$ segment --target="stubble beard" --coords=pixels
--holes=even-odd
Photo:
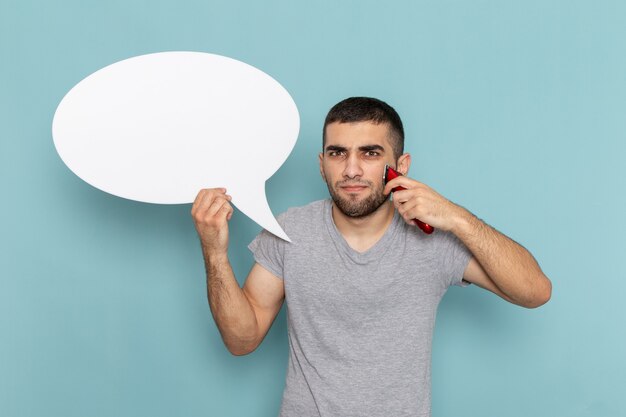
[[[372,191],[367,197],[360,199],[355,195],[345,198],[341,197],[337,191],[343,183],[349,183],[346,181],[337,181],[334,187],[327,181],[327,186],[332,199],[337,208],[345,215],[352,218],[362,218],[370,215],[380,208],[387,200],[388,196],[383,193],[384,186],[381,183],[378,187],[373,187],[373,183],[369,181],[360,181],[356,184],[367,185]],[[355,184],[352,180],[350,184]]]

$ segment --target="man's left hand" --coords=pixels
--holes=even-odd
[[[393,203],[399,213],[408,224],[416,225],[412,219],[417,219],[434,227],[447,231],[451,231],[459,221],[471,214],[462,207],[455,204],[448,200],[426,185],[403,175],[388,182],[384,189],[384,194],[389,194],[393,188],[400,186],[406,189],[393,192]]]

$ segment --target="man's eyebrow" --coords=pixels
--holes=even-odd
[[[348,149],[346,148],[341,146],[335,145],[328,145],[325,149],[326,152],[333,151],[345,151]]]
[[[360,152],[361,151],[366,151],[364,152],[371,151],[380,151],[384,152],[386,150],[380,145],[367,145],[359,147]]]

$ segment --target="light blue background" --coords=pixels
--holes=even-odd
[[[284,310],[259,350],[246,357],[231,357],[223,346],[206,303],[203,264],[188,206],[158,206],[124,200],[96,190],[72,174],[57,156],[51,139],[51,122],[56,105],[71,87],[97,69],[130,56],[166,50],[194,50],[221,54],[247,62],[272,75],[289,90],[301,110],[301,134],[289,160],[266,185],[274,213],[327,196],[317,165],[322,120],[330,105],[352,94],[376,96],[395,106],[404,120],[414,164],[410,173],[530,248],[555,286],[551,302],[537,311],[515,307],[478,288],[451,289],[440,306],[434,345],[433,370],[433,416],[590,416],[625,416],[626,362],[624,243],[626,120],[626,3],[619,1],[176,1],[1,0],[0,5],[0,376],[0,416],[276,416],[279,407],[288,355]],[[231,261],[241,282],[253,262],[246,246],[260,228],[238,212],[231,222]]]

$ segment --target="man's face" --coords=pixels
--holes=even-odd
[[[371,122],[356,122],[354,123],[332,123],[326,126],[326,140],[324,146],[324,151],[320,156],[320,170],[323,178],[327,184],[331,196],[337,208],[347,216],[357,218],[366,216],[374,212],[386,201],[388,196],[384,195],[383,173],[385,164],[395,165],[390,138],[390,132],[387,124],[375,124]]]

